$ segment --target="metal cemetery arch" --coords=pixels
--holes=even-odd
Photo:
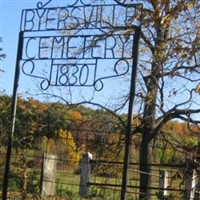
[[[7,192],[10,167],[10,161],[14,131],[15,120],[17,100],[17,92],[20,70],[26,75],[39,80],[41,90],[47,90],[53,87],[93,88],[94,92],[99,92],[106,87],[105,81],[125,76],[127,73],[131,73],[130,94],[128,109],[128,119],[126,127],[125,144],[125,152],[121,193],[121,200],[126,199],[127,177],[127,171],[129,164],[129,158],[131,139],[131,126],[133,105],[134,99],[137,65],[138,47],[141,24],[141,15],[142,5],[126,1],[114,0],[112,4],[101,1],[95,1],[95,5],[88,1],[76,0],[69,5],[58,7],[50,7],[51,0],[44,2],[38,2],[36,8],[22,10],[21,25],[19,36],[18,52],[16,63],[16,68],[13,92],[12,111],[11,115],[12,121],[9,137],[3,186],[3,200],[7,200]],[[101,74],[99,71],[102,66],[102,61],[111,63],[113,72]],[[37,72],[45,65],[47,66],[45,75]],[[128,53],[125,49],[129,49]]]

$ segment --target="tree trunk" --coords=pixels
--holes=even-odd
[[[139,200],[151,200],[150,189],[151,181],[151,177],[150,175],[151,169],[150,165],[151,161],[151,148],[149,147],[150,141],[150,140],[144,137],[142,137],[141,147],[140,154],[140,191]]]

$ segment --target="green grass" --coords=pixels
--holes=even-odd
[[[80,200],[79,191],[80,175],[74,174],[74,169],[63,166],[57,169],[56,179],[57,185],[56,192],[56,196],[62,199],[67,199]],[[110,187],[102,186],[90,185],[90,196],[88,200],[95,198],[93,197],[98,197],[98,199],[107,200],[119,200],[121,192],[121,187],[109,186]],[[41,170],[40,168],[28,168],[29,179],[32,185],[28,185],[28,193],[34,195],[39,195],[39,186]],[[121,175],[118,176],[118,178],[112,178],[95,176],[92,174],[90,182],[93,183],[103,183],[121,185]],[[14,174],[9,181],[10,190],[14,196],[21,193],[22,189],[17,178]],[[138,174],[134,170],[130,172],[128,177],[134,179],[128,181],[128,186],[139,186],[139,182],[138,178]],[[136,200],[139,189],[132,188],[128,187],[127,190],[127,200]],[[158,187],[158,181],[159,177],[158,176],[160,168],[156,168],[151,172],[156,175],[152,181],[152,187]],[[171,188],[178,188],[181,181],[180,179],[175,179],[171,184]],[[153,196],[152,200],[157,200],[156,193],[158,193],[158,190],[152,190],[152,193],[156,196]],[[175,191],[171,194],[181,196],[180,192]],[[170,176],[172,176],[176,172],[171,172]],[[168,169],[164,168],[170,172],[171,168]],[[176,197],[180,200],[181,198]]]

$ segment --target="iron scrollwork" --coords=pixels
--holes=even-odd
[[[89,63],[87,64],[83,63],[79,63],[57,64],[56,61],[52,61],[50,65],[51,66],[49,72],[43,73],[38,73],[36,64],[33,60],[29,60],[25,61],[22,65],[22,71],[24,74],[33,78],[39,79],[41,80],[40,84],[40,88],[43,90],[47,90],[50,86],[66,86],[93,87],[97,91],[101,91],[104,87],[104,80],[114,78],[120,77],[128,73],[130,68],[130,64],[127,60],[123,59],[118,59],[115,63],[113,72],[109,75],[100,77],[98,76],[97,63]]]
[[[74,3],[70,4],[69,3],[66,5],[72,7],[77,5],[79,1],[80,1],[80,3],[84,6],[88,6],[92,4],[88,3],[85,3],[84,0],[79,0],[75,0]],[[41,2],[41,1],[37,3],[37,8],[40,9],[44,8],[45,7],[49,4],[51,4],[49,3],[53,1],[51,0],[50,0],[45,3]]]
[[[92,4],[85,0],[76,0],[64,7],[47,7],[53,0],[49,0],[44,3],[41,1],[37,3],[37,9],[31,9],[23,10],[21,29],[24,33],[30,33],[24,36],[23,41],[24,44],[22,60],[22,72],[26,75],[40,80],[40,89],[45,90],[52,86],[92,87],[97,91],[101,91],[104,87],[105,81],[111,79],[124,76],[129,73],[133,61],[132,54],[134,43],[134,38],[135,32],[131,30],[136,26],[132,24],[132,16],[137,14],[136,10],[137,6],[130,4],[126,7],[127,0],[114,0],[115,4],[98,4]],[[102,68],[102,65],[113,70],[108,74]],[[46,67],[46,72],[41,71],[42,65]],[[117,14],[121,13],[120,18],[117,18]],[[43,22],[45,18],[47,22]]]
[[[43,8],[49,4],[52,0],[49,0],[49,1],[45,3],[42,2],[38,2],[37,5],[38,10],[39,9]]]
[[[22,72],[26,75],[30,77],[32,77],[36,79],[40,79],[41,80],[40,84],[40,88],[43,90],[47,90],[49,88],[50,84],[48,78],[44,77],[46,76],[39,75],[41,76],[34,74],[36,71],[36,66],[33,60],[29,60],[25,61],[22,65]]]
[[[94,86],[94,87],[96,91],[100,91],[104,88],[104,84],[103,80],[112,78],[116,78],[124,75],[128,73],[130,68],[130,63],[125,59],[121,59],[117,60],[117,61],[114,66],[114,74],[109,76],[102,77],[96,80],[95,79]],[[124,67],[122,64],[122,63],[125,63]],[[123,66],[123,67],[120,67],[120,65]],[[122,62],[121,64],[119,63]]]
[[[77,6],[79,2],[79,5],[88,6],[89,6],[92,4],[90,3],[85,2],[85,0],[74,0],[74,2],[70,4],[68,3],[66,3],[66,6],[73,7],[73,6]],[[52,2],[52,0],[48,0],[46,3],[39,1],[37,4],[37,8],[40,9],[44,8],[45,7]],[[129,3],[131,3],[126,0],[114,0],[114,1],[116,4],[125,6],[129,4]],[[102,1],[103,0],[99,1],[102,2]],[[104,3],[106,2],[105,0]]]

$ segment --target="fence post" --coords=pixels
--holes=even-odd
[[[81,197],[88,197],[89,193],[89,186],[88,184],[90,181],[91,170],[90,161],[92,158],[92,154],[88,152],[84,154],[83,154],[81,162],[81,171],[80,182],[80,186],[79,193]]]
[[[56,160],[56,156],[54,155],[48,154],[44,154],[43,157],[42,169],[41,178],[41,195],[44,196],[54,196],[56,193]]]
[[[185,181],[185,190],[183,199],[186,200],[193,200],[195,195],[196,183],[197,175],[196,170],[193,170],[193,173],[190,175],[189,173],[188,176]]]
[[[165,170],[160,170],[159,186],[160,190],[159,188],[159,194],[162,196],[166,196],[168,195],[168,191],[164,189],[167,189],[168,185],[168,172]]]
[[[200,199],[200,184],[199,179],[196,184],[195,189],[194,199]]]

